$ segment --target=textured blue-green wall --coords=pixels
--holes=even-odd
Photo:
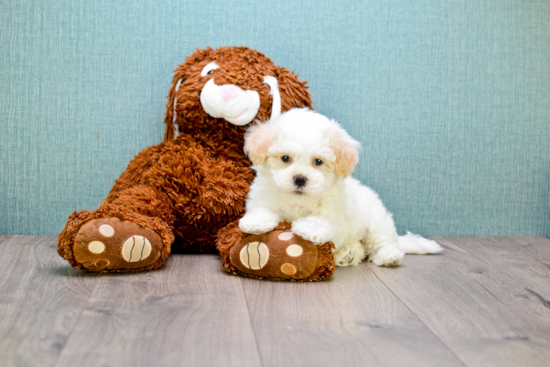
[[[400,231],[409,230],[426,235],[539,234],[550,236],[550,0],[440,1],[350,1],[288,0],[270,1],[101,1],[85,0],[42,1],[0,0],[0,233],[58,234],[71,210],[95,209],[135,153],[162,140],[165,98],[174,67],[198,46],[244,45],[261,50],[279,64],[298,71],[301,78],[309,80],[316,110],[338,120],[364,144],[356,176],[379,192],[394,215]]]

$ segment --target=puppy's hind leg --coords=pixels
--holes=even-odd
[[[372,256],[368,259],[378,266],[397,266],[401,264],[404,254],[400,249],[394,246],[388,245],[390,246],[383,246]]]
[[[366,256],[363,246],[359,243],[352,244],[346,244],[339,248],[334,254],[335,261],[337,266],[345,266],[356,265],[363,260]]]
[[[370,261],[378,266],[396,266],[400,265],[405,254],[399,247],[399,238],[397,233],[391,216],[387,215],[386,220],[373,223],[361,240],[361,243],[364,247],[365,251],[368,255]]]

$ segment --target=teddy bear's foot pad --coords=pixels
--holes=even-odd
[[[296,235],[289,230],[275,230],[263,235],[250,235],[238,241],[230,250],[230,260],[232,265],[242,273],[256,277],[263,278],[296,280],[307,278],[316,270],[318,257],[319,247],[307,241]]]
[[[96,272],[115,271],[121,271],[146,267],[154,263],[159,259],[163,245],[161,237],[154,231],[131,222],[121,220],[117,218],[103,218],[89,221],[82,226],[76,236],[73,249],[76,260],[88,270]]]

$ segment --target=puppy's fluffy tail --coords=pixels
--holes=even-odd
[[[420,254],[438,253],[442,251],[443,247],[436,242],[432,240],[427,239],[419,235],[417,235],[407,232],[407,234],[399,237],[398,245],[400,250],[407,254],[415,254],[422,255]]]

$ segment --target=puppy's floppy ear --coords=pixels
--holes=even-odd
[[[262,123],[256,120],[256,124],[249,128],[245,136],[244,151],[252,162],[253,164],[257,165],[263,163],[266,158],[268,150],[275,137],[274,130],[270,122]]]
[[[334,126],[328,130],[329,138],[336,157],[335,166],[335,173],[344,177],[348,176],[353,172],[358,161],[358,151],[360,147],[360,143],[354,139],[337,123],[334,121]]]

